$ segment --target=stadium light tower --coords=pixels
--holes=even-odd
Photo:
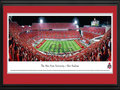
[[[76,25],[78,24],[78,20],[79,19],[75,18],[73,23]]]
[[[76,21],[75,19],[74,24],[78,24],[77,19]]]
[[[40,19],[40,23],[43,23],[43,19]]]

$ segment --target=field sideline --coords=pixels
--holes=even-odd
[[[81,49],[83,49],[73,40],[66,40],[62,41],[58,40],[45,40],[45,42],[38,48],[36,48],[38,45],[35,46],[36,49],[43,52],[53,52],[57,54],[58,53],[64,53],[67,52],[65,53],[70,52],[77,51]],[[42,40],[42,42],[43,42],[43,41]]]

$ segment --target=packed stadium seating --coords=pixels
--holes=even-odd
[[[83,37],[88,39],[92,39],[93,38],[104,34],[105,32],[105,27],[82,27],[84,28],[80,28],[83,32]]]
[[[100,35],[88,32],[83,32],[83,36],[84,38],[91,39],[95,37],[100,36]]]
[[[50,55],[46,53],[47,54],[44,54],[36,50],[32,45],[35,41],[40,39],[41,38],[45,39],[46,38],[59,39],[63,39],[76,38],[76,43],[81,46],[79,43],[80,42],[81,44],[80,40],[85,39],[87,43],[89,42],[88,39],[86,39],[80,35],[78,31],[73,30],[63,31],[54,31],[36,30],[36,28],[31,28],[27,26],[23,27],[19,26],[17,23],[13,22],[10,23],[9,36],[9,60],[12,61],[103,61],[112,60],[110,59],[111,55],[111,29],[106,32],[106,33],[102,31],[102,35],[103,33],[104,35],[100,41],[92,44],[91,45],[76,52],[70,53],[64,56],[60,56]],[[98,30],[104,30],[96,27],[95,27],[93,31],[93,27],[90,27],[91,31],[88,32],[99,33],[101,32]],[[52,29],[59,28],[60,28],[62,24],[60,24],[60,26],[56,24],[55,26],[51,26]],[[89,39],[93,37],[91,34],[84,35]],[[70,26],[69,29],[76,29],[72,26]],[[46,27],[48,28],[50,24],[47,26]],[[44,28],[45,27],[44,25],[42,29]],[[68,24],[67,28],[69,26]],[[52,25],[54,25],[53,23]],[[72,55],[69,55],[70,54]]]
[[[63,30],[72,29],[76,29],[76,26],[72,23],[39,23],[41,24],[37,23],[33,23],[32,26],[32,30],[41,30],[39,29],[43,30],[56,29],[62,29],[60,30],[65,29]]]
[[[105,33],[105,27],[82,27],[84,28],[79,28],[83,31],[92,32],[92,33],[101,34],[101,35]]]
[[[100,41],[93,44],[81,51],[82,52],[76,55],[81,57],[78,58],[84,57],[85,60],[90,60],[91,62],[92,58],[94,58],[93,61],[99,61],[110,60],[109,56],[110,58],[111,56],[111,54],[109,53],[111,50],[111,30],[108,30],[107,33],[106,32]],[[83,60],[83,59],[84,58],[80,59]]]
[[[48,38],[57,39],[61,39],[74,38],[80,38],[80,33],[77,31],[72,30],[70,31],[46,31],[42,30],[44,31],[32,31],[28,33],[26,32],[21,33],[20,36],[21,37],[23,38],[24,36],[26,40],[30,38],[32,38],[36,36],[39,36],[41,38]],[[27,35],[27,36],[26,37],[26,35]]]

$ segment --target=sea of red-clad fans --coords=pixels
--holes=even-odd
[[[32,26],[32,30],[37,30],[41,29],[45,30],[52,29],[65,29],[63,30],[72,29],[76,29],[76,28],[75,24],[71,23],[33,23]]]
[[[58,56],[54,55],[44,54],[38,51],[32,46],[30,42],[33,41],[34,43],[34,40],[32,40],[29,42],[28,40],[31,36],[31,40],[32,38],[32,36],[26,35],[26,37],[24,36],[19,36],[23,34],[21,34],[21,30],[23,31],[26,31],[21,29],[23,29],[24,28],[22,28],[16,23],[12,23],[10,27],[9,42],[9,60],[12,61],[105,61],[109,60],[110,62],[111,58],[111,30],[110,30],[106,33],[105,33],[103,37],[100,41],[93,44],[88,47],[83,49],[79,51],[78,50],[76,55],[75,53],[71,53],[71,57],[69,54]],[[79,40],[77,41],[81,43],[79,39],[77,39]]]
[[[84,27],[79,29],[82,29],[80,30],[87,32],[85,31],[98,34],[102,34],[101,35],[105,33],[105,27]]]
[[[86,48],[76,55],[76,59],[82,61],[111,61],[111,30],[108,30],[107,33],[105,33],[101,40],[98,42],[92,44],[88,47]]]
[[[99,34],[89,33],[91,32],[83,32],[83,37],[88,39],[92,39],[92,38],[100,36]]]
[[[26,39],[26,41],[31,38],[33,38],[34,37],[35,40],[38,38],[39,40],[40,38],[50,38],[50,39],[63,39],[64,38],[64,39],[69,39],[69,38],[80,38],[81,35],[80,34],[78,31],[75,31],[75,30],[70,30],[70,31],[44,31],[44,30],[40,30],[39,32],[38,30],[35,30],[28,33],[27,32],[24,32],[19,35],[21,38],[25,38]],[[26,36],[27,35],[27,36]],[[39,38],[38,37],[39,37]]]
[[[93,39],[91,38],[97,37],[104,34],[105,32],[105,27],[82,27],[84,28],[80,28],[83,32],[83,37],[89,39]]]

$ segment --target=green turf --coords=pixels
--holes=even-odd
[[[58,53],[71,52],[76,51],[81,49],[81,47],[79,47],[79,45],[73,40],[72,40],[58,41],[60,40],[56,41],[58,40],[46,40],[46,41],[40,48],[36,48],[37,44],[35,47],[37,50],[45,52],[53,52],[57,54]],[[61,48],[59,48],[59,43],[61,46]]]

